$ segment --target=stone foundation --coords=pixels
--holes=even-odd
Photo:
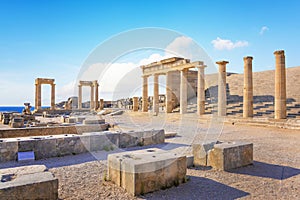
[[[58,199],[58,179],[53,176],[51,172],[47,172],[45,166],[41,165],[31,165],[31,166],[2,169],[0,171],[1,182],[0,183],[0,199],[6,200],[13,199],[45,199],[54,200]]]
[[[125,188],[127,192],[133,195],[138,195],[147,193],[162,189],[165,189],[170,187],[179,185],[181,183],[185,182],[186,178],[186,167],[187,163],[186,156],[178,155],[161,150],[157,149],[150,149],[146,150],[142,150],[131,152],[126,152],[114,154],[110,154],[108,157],[108,178],[113,182],[119,186]]]
[[[196,166],[210,166],[218,170],[228,170],[236,168],[245,166],[253,163],[253,143],[237,142],[208,142],[204,144],[193,144],[194,164]]]
[[[151,131],[135,132],[127,132],[122,133],[118,132],[99,132],[85,133],[82,135],[71,135],[71,134],[47,136],[26,137],[20,138],[8,138],[0,140],[0,162],[12,161],[17,160],[17,152],[24,152],[33,151],[35,155],[35,159],[39,159],[78,154],[93,151],[99,151],[103,150],[108,151],[118,148],[122,148],[138,146],[143,146],[164,143],[165,138],[164,135],[164,130],[149,130]]]

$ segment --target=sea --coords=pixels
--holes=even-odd
[[[22,110],[26,107],[22,106],[0,106],[0,112],[17,112],[22,113]],[[34,109],[34,107],[31,107],[31,111],[35,110]],[[42,108],[50,108],[46,106],[44,107],[44,106]]]

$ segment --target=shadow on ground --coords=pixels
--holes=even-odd
[[[261,177],[266,178],[270,178],[278,180],[283,180],[300,174],[300,169],[295,168],[287,166],[270,164],[262,162],[256,161],[254,161],[252,165],[246,167],[229,170],[229,172],[234,173],[247,175]]]
[[[208,199],[206,200],[215,199],[230,200],[244,197],[249,195],[249,193],[237,189],[215,181],[210,179],[204,178],[202,177],[190,176],[190,180],[186,183],[182,184],[177,187],[173,187],[166,190],[162,190],[142,196],[141,198],[149,200],[160,199],[168,200],[175,199],[186,199],[191,200]],[[178,195],[180,192],[180,198]]]

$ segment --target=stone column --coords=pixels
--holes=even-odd
[[[91,91],[90,107],[91,110],[95,108],[94,105],[94,85],[90,85]]]
[[[82,87],[80,84],[78,87],[79,91],[78,89],[78,109],[82,109]]]
[[[218,116],[226,116],[226,106],[227,102],[226,89],[226,64],[230,63],[227,61],[220,61],[215,63],[219,65],[218,80]]]
[[[203,115],[205,112],[205,83],[204,72],[204,68],[207,66],[197,66],[198,70],[197,85],[197,111],[198,115]]]
[[[182,70],[181,71],[181,75],[180,80],[181,78],[180,85],[180,114],[183,114],[187,112],[187,77],[188,69],[184,69]]]
[[[154,76],[154,89],[153,93],[154,91],[153,98],[153,112],[157,114],[159,113],[159,76],[160,75],[156,74]]]
[[[253,117],[253,88],[252,69],[252,63],[253,57],[248,56],[243,58],[244,60],[244,87],[243,106],[243,116],[244,118]]]
[[[136,112],[138,111],[138,105],[139,107],[138,101],[138,97],[133,97],[133,111]]]
[[[100,110],[103,110],[104,108],[104,99],[100,99]]]
[[[167,72],[166,75],[166,103],[165,101],[166,105],[166,113],[171,113],[173,109],[173,103],[172,98],[173,100],[172,85],[172,76],[171,72]]]
[[[99,107],[99,98],[98,100],[99,96],[99,89],[98,91],[99,87],[99,83],[98,85],[97,80],[94,81],[95,93],[95,109],[96,111]]]
[[[143,76],[143,84],[142,99],[142,112],[148,112],[148,76]]]
[[[276,62],[275,73],[275,119],[286,119],[286,76],[285,63],[285,59],[284,50],[280,50],[274,52]]]
[[[35,109],[37,110],[41,109],[41,84],[36,84],[36,102]]]
[[[55,84],[51,84],[51,110],[55,110]]]
[[[36,111],[38,107],[38,85],[39,84],[35,83],[35,107]]]

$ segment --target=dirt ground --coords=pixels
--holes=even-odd
[[[191,144],[197,142],[214,139],[225,141],[235,141],[233,140],[252,142],[254,145],[254,164],[249,166],[229,171],[218,171],[207,168],[191,168],[187,170],[189,181],[176,187],[147,194],[143,196],[134,197],[126,193],[124,189],[118,187],[105,179],[107,165],[106,158],[107,154],[112,152],[98,152],[34,161],[34,164],[44,164],[59,180],[59,199],[66,199],[183,199],[294,199],[300,199],[300,130],[291,130],[268,127],[259,127],[243,125],[222,124],[222,120],[205,118],[199,120],[195,115],[180,116],[179,114],[175,114],[152,116],[148,114],[135,113],[126,113],[123,115],[111,117],[105,117],[107,121],[115,124],[114,130],[144,130],[154,128],[163,128],[167,131],[172,131],[178,133],[177,137],[167,139],[165,144],[156,145],[155,147],[171,151],[181,152],[187,155],[191,155]],[[15,162],[9,162],[0,164],[0,168],[12,167],[22,165]],[[130,151],[134,149],[126,149]]]

